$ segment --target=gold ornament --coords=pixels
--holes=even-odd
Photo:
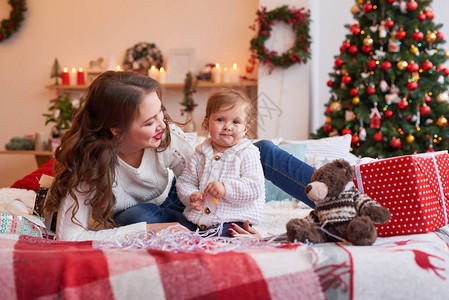
[[[449,58],[449,54],[445,49],[444,51],[444,58],[447,59]]]
[[[357,0],[358,4],[363,4],[364,2],[364,0],[358,0],[358,2]]]
[[[435,42],[436,38],[437,38],[435,33],[431,32],[429,32],[426,34],[426,38],[427,42],[431,43]]]
[[[442,127],[446,126],[447,124],[447,120],[444,116],[440,116],[442,117],[438,118],[437,122],[437,126]]]
[[[367,47],[372,47],[373,45],[373,39],[368,35],[363,41],[363,45]]]
[[[406,141],[410,144],[414,142],[415,141],[415,137],[410,133],[406,138]]]
[[[339,130],[335,129],[333,130],[329,133],[329,137],[335,136],[338,135],[338,131]]]
[[[353,15],[357,15],[360,11],[360,9],[359,5],[355,4],[351,7],[351,9],[350,10]]]
[[[352,98],[352,102],[355,106],[356,105],[360,103],[360,99],[359,96],[356,96]]]
[[[332,118],[328,116],[327,118],[326,116],[325,123],[330,123],[332,120]]]
[[[406,69],[408,65],[408,62],[404,61],[399,61],[397,64],[398,69],[401,70],[401,71]]]
[[[413,44],[410,48],[410,53],[414,55],[417,55],[415,54],[419,53],[419,51],[418,47],[417,47],[414,45]]]
[[[330,106],[332,112],[337,112],[342,110],[342,106],[340,101],[334,101],[336,102],[332,102]]]
[[[412,78],[413,78],[415,82],[416,80],[416,82],[420,79],[419,72],[413,72],[412,74]]]

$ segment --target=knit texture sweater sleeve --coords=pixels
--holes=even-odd
[[[146,230],[146,223],[142,222],[130,225],[115,228],[96,231],[90,230],[88,228],[90,212],[91,212],[91,206],[85,204],[87,197],[85,193],[75,192],[79,203],[79,209],[75,215],[76,219],[79,221],[80,225],[74,223],[71,218],[74,206],[74,199],[69,195],[65,196],[60,205],[58,213],[56,229],[56,237],[58,240],[73,241],[94,240],[101,241],[115,241],[126,234],[130,234],[140,232]]]
[[[204,162],[203,156],[198,152],[195,152],[191,158],[184,171],[181,176],[177,178],[176,184],[177,192],[178,196],[182,202],[186,207],[190,207],[190,196],[192,193],[200,191],[199,186],[199,180],[200,176],[198,166],[203,166]]]

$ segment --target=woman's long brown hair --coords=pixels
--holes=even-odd
[[[79,208],[79,203],[74,191],[88,194],[86,204],[92,206],[91,216],[100,228],[111,228],[116,226],[111,211],[116,202],[112,189],[115,178],[115,167],[117,163],[116,149],[123,137],[127,134],[132,123],[139,113],[139,107],[145,95],[154,92],[162,99],[162,94],[160,84],[149,77],[133,72],[122,72],[108,71],[103,73],[92,82],[88,89],[85,103],[75,116],[71,128],[62,136],[61,145],[55,150],[55,180],[45,201],[43,209],[43,217],[50,217],[52,213],[58,211],[61,201],[68,194],[74,198],[72,218],[72,222],[81,225],[75,216]],[[170,143],[170,134],[169,125],[171,121],[163,106],[164,114],[164,121],[166,125],[165,138],[158,150],[162,151],[166,149]],[[115,136],[110,132],[112,127],[118,129],[119,134]]]

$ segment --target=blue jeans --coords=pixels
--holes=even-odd
[[[311,207],[315,207],[315,205],[307,196],[305,192],[305,188],[310,181],[313,173],[315,169],[281,149],[271,142],[264,140],[254,143],[259,148],[260,152],[261,161],[265,177],[287,193]],[[191,230],[196,226],[184,218],[183,211],[185,207],[180,200],[176,191],[175,180],[173,180],[172,185],[166,200],[160,206],[150,203],[139,204],[117,214],[113,219],[120,225],[126,225],[140,222],[155,223],[178,222]]]

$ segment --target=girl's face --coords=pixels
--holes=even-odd
[[[209,117],[204,119],[204,122],[213,142],[213,148],[218,152],[222,152],[227,148],[231,147],[237,144],[242,140],[249,128],[249,124],[246,123],[247,115],[242,104],[234,108],[225,107],[221,108],[217,111],[213,112]]]
[[[144,97],[139,109],[139,113],[136,119],[132,123],[129,132],[124,139],[120,147],[127,149],[128,151],[139,150],[146,148],[156,148],[160,145],[163,133],[166,126],[163,121],[164,117],[161,102],[156,92],[152,92]]]

